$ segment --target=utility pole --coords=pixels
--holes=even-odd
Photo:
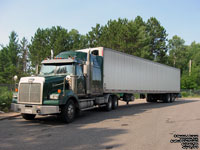
[[[39,66],[40,65],[36,64],[36,69],[35,67],[36,71],[36,75],[38,75],[39,70]]]
[[[176,56],[174,56],[174,68],[176,65]]]
[[[192,60],[189,60],[189,77],[191,74],[191,72]]]

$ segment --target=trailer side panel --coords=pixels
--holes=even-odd
[[[130,55],[119,52],[111,49],[105,48],[104,49],[103,53],[104,61],[104,71],[103,75],[104,79],[104,92],[107,93],[111,92],[114,93],[134,93],[132,92],[139,93],[178,93],[180,90],[180,70],[173,67],[172,67],[144,59]]]

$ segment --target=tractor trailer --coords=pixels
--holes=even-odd
[[[76,113],[97,107],[102,107],[107,111],[118,108],[118,99],[128,103],[134,100],[134,94],[138,93],[146,96],[147,102],[154,102],[161,101],[168,103],[175,101],[176,98],[180,91],[180,71],[179,69],[127,54],[107,48],[101,47],[96,48],[91,48],[73,51],[62,52],[53,58],[44,60],[42,62],[40,73],[36,76],[22,77],[19,82],[17,92],[13,96],[11,107],[14,111],[21,113],[23,118],[27,120],[31,120],[35,118],[36,115],[58,115],[64,122],[69,123],[74,120]]]

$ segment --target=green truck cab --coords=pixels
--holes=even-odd
[[[49,59],[42,61],[41,69],[39,75],[35,76],[21,78],[18,87],[18,91],[13,98],[13,102],[11,106],[13,110],[21,113],[23,118],[29,120],[34,119],[36,115],[44,115],[55,114],[60,116],[64,122],[72,122],[74,118],[76,113],[82,110],[93,108],[98,105],[103,105],[107,106],[108,99],[103,93],[103,73],[102,69],[103,65],[103,57],[88,53],[77,51],[67,51],[59,54],[53,59]],[[108,110],[110,110],[112,106],[110,102]]]

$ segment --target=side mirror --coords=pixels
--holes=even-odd
[[[68,80],[70,80],[71,76],[70,78],[70,75],[67,75],[65,79]]]
[[[71,89],[72,87],[72,79],[70,75],[67,75],[65,79],[66,82],[67,80]]]

